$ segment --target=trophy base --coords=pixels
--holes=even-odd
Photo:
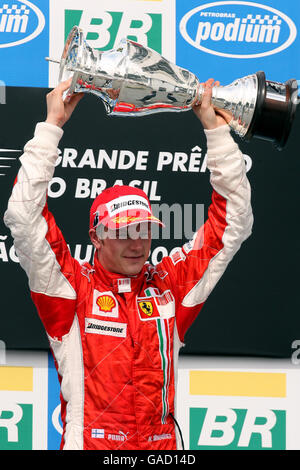
[[[270,140],[278,150],[282,150],[287,142],[290,133],[297,106],[298,86],[297,81],[292,79],[283,84],[266,80],[264,72],[256,72],[258,82],[257,101],[251,124],[245,136],[245,140],[249,141],[254,137],[264,140]]]

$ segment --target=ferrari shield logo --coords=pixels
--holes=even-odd
[[[140,301],[139,303],[139,307],[142,312],[149,317],[153,314],[153,306],[151,301]]]
[[[146,297],[137,297],[137,308],[139,316],[142,321],[152,321],[158,318],[167,319],[171,318],[175,316],[175,301],[173,296],[170,290],[166,290],[161,294],[159,290],[151,287],[144,290]]]

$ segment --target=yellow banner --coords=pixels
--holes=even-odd
[[[4,366],[0,368],[0,391],[33,391],[33,368],[29,367],[8,367]]]
[[[243,372],[211,371],[190,371],[190,394],[195,395],[237,396],[260,397],[286,397],[286,373]]]

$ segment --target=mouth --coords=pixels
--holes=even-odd
[[[138,261],[143,259],[145,257],[142,255],[138,256],[124,256],[125,259],[131,261]]]

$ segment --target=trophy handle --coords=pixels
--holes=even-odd
[[[290,132],[297,107],[297,103],[294,97],[298,95],[298,85],[296,80],[291,79],[283,84],[266,80],[264,72],[260,71],[256,73],[258,85],[256,105],[251,123],[244,139],[249,142],[254,137],[264,140],[268,140],[272,142],[278,150],[282,150],[287,142]]]

